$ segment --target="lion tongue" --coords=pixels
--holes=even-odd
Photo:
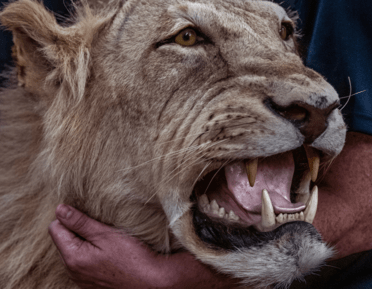
[[[290,191],[294,169],[294,162],[292,153],[290,152],[278,155],[262,159],[258,165],[257,173],[255,183],[253,187],[250,186],[247,176],[246,168],[244,162],[236,162],[225,167],[225,174],[229,190],[234,196],[237,202],[249,213],[256,214],[260,214],[262,205],[261,198],[263,189],[267,189],[276,214],[283,213],[297,213],[305,208],[304,204],[300,203],[291,204],[290,197]]]

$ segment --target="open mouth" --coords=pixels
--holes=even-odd
[[[219,169],[208,173],[195,185],[192,199],[197,202],[194,209],[199,217],[204,216],[208,221],[205,226],[220,224],[230,227],[245,228],[259,232],[269,232],[274,230],[286,223],[300,221],[312,223],[316,214],[318,198],[318,189],[314,184],[318,175],[320,160],[320,152],[307,146],[303,146],[295,150],[264,158],[249,160],[234,161]]]

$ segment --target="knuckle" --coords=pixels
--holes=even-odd
[[[65,263],[68,269],[72,272],[77,272],[81,271],[81,268],[84,268],[84,264],[85,264],[84,260],[78,255],[73,255],[66,258],[65,259]]]
[[[74,229],[79,232],[84,231],[84,230],[87,225],[87,221],[88,221],[86,216],[82,214],[75,222],[74,225]]]

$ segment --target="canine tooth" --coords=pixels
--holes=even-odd
[[[281,212],[276,218],[277,222],[281,224],[283,223],[283,215]]]
[[[199,202],[202,207],[204,207],[209,204],[209,202],[208,198],[206,194],[204,194],[199,198]]]
[[[261,214],[262,220],[262,225],[263,229],[269,229],[273,226],[275,225],[275,215],[272,203],[271,202],[270,197],[267,191],[267,190],[264,189],[262,192],[262,210]]]
[[[306,153],[310,169],[311,177],[311,179],[314,183],[317,179],[317,178],[319,170],[320,160],[318,152],[314,149],[308,146],[304,146]]]
[[[307,204],[307,206],[304,212],[304,221],[305,221],[312,224],[316,214],[318,201],[318,189],[315,185],[311,193],[311,196]]]
[[[225,210],[222,206],[219,210],[218,214],[220,218],[223,218],[225,215]]]
[[[250,186],[253,187],[255,183],[257,171],[258,161],[257,157],[256,159],[250,161],[246,163],[246,166],[247,174]]]
[[[299,217],[301,221],[304,221],[305,217],[304,219],[304,213],[302,212],[300,212],[300,216]]]

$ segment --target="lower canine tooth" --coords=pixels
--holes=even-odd
[[[256,159],[249,161],[246,165],[247,174],[250,186],[253,187],[255,183],[257,172],[258,160],[256,157]]]
[[[262,193],[262,210],[261,215],[262,219],[261,223],[264,230],[270,230],[275,224],[275,215],[272,203],[271,202],[270,197],[267,191],[267,190],[264,189]]]
[[[313,190],[312,190],[310,198],[307,204],[307,206],[304,212],[304,221],[305,221],[312,224],[316,214],[318,201],[318,190],[317,186],[314,186]]]

